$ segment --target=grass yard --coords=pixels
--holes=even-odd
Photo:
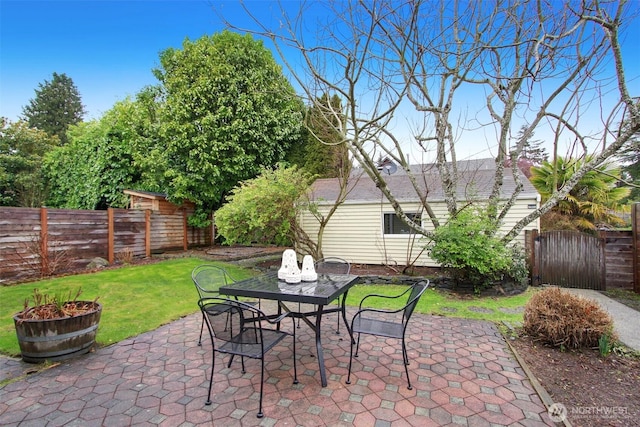
[[[96,339],[99,345],[108,345],[153,329],[198,310],[197,303],[197,294],[190,275],[192,269],[206,261],[195,258],[179,258],[146,265],[130,266],[91,273],[55,278],[11,286],[0,287],[0,353],[16,356],[20,353],[14,327],[13,315],[23,309],[25,299],[31,298],[34,287],[44,293],[69,295],[69,292],[75,293],[78,288],[82,288],[82,294],[79,299],[90,300],[97,299],[104,306]],[[211,262],[226,268],[234,278],[240,279],[250,277],[254,272],[229,264]]]
[[[162,325],[197,311],[197,294],[190,276],[192,268],[209,261],[194,258],[179,258],[161,262],[44,280],[0,288],[0,353],[15,356],[20,354],[13,323],[13,315],[23,309],[25,299],[31,298],[34,287],[45,293],[69,295],[82,288],[81,300],[92,300],[96,298],[104,306],[96,339],[99,345],[105,346],[156,328]],[[497,298],[464,297],[460,298],[429,288],[416,308],[416,312],[446,316],[482,319],[497,322],[518,322],[522,320],[522,315],[517,308],[524,305],[534,291],[511,297]],[[377,285],[358,285],[349,292],[348,305],[356,305],[364,295],[374,293],[397,294],[406,288],[401,286]],[[241,279],[255,275],[256,271],[224,263],[210,262],[225,267],[234,278]]]
[[[497,323],[502,322],[522,322],[522,308],[536,290],[531,288],[522,294],[508,297],[487,297],[467,296],[461,297],[429,286],[416,307],[415,312],[419,313],[493,321]],[[402,292],[407,287],[387,285],[356,285],[349,292],[346,304],[357,306],[360,300],[367,294],[375,294],[396,295]],[[398,308],[402,305],[392,306],[380,306],[374,308]],[[386,300],[373,299],[382,302]],[[403,303],[407,301],[400,299]]]

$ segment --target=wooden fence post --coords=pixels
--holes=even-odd
[[[632,234],[633,268],[633,286],[634,292],[640,294],[640,247],[639,249],[640,241],[640,203],[634,203],[632,206]]]
[[[188,250],[188,227],[187,214],[186,209],[182,208],[183,216],[183,250]]]
[[[108,260],[109,264],[113,264],[115,260],[114,251],[114,212],[113,208],[107,208],[108,230],[108,235],[107,239],[108,243]]]
[[[606,291],[607,287],[606,262],[607,232],[604,230],[598,231],[598,236],[600,240],[601,253],[600,262],[600,267],[601,275],[600,280],[601,286],[598,290]]]
[[[47,207],[40,207],[40,255],[41,273],[44,277],[49,275],[48,245],[48,222]]]
[[[539,233],[537,229],[533,229],[529,234],[529,238],[527,241],[529,245],[530,251],[531,273],[531,285],[539,285],[540,283],[539,268],[538,261],[536,257],[536,242],[538,238]]]
[[[216,237],[215,215],[212,211],[211,216],[211,226],[210,237],[209,246],[214,246]]]
[[[147,209],[146,211],[145,209],[145,254],[147,258],[151,257],[151,210]]]

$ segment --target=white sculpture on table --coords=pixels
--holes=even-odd
[[[318,275],[315,270],[313,257],[310,255],[305,255],[303,258],[301,276],[301,281],[315,281],[318,279]]]
[[[281,267],[278,272],[278,279],[286,281],[288,283],[299,283],[301,280],[301,272],[298,266],[297,260],[297,256],[294,250],[290,249],[286,249],[283,254]]]

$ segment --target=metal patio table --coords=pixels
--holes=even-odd
[[[358,275],[332,274],[318,274],[318,281],[304,282],[290,284],[278,279],[276,271],[268,273],[219,287],[220,294],[278,301],[279,313],[282,309],[288,312],[295,318],[301,319],[310,326],[315,333],[317,356],[322,386],[326,388],[327,382],[321,338],[321,321],[324,313],[341,312],[351,340],[354,340],[346,318],[345,307],[346,298],[349,290],[358,280]],[[317,306],[316,310],[303,312],[298,309],[299,305],[295,304],[293,309],[287,306],[286,302],[309,304]],[[324,307],[342,295],[340,306],[328,309]],[[311,319],[315,317],[315,324]]]

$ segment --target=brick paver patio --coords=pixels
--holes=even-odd
[[[267,355],[263,419],[256,418],[260,376],[259,361],[247,360],[247,374],[241,374],[239,360],[228,369],[223,363],[216,363],[212,406],[205,406],[212,345],[208,339],[197,347],[201,316],[194,314],[152,331],[12,382],[0,389],[0,426],[126,426],[130,425],[191,426],[348,426],[520,426],[553,425],[542,402],[494,325],[487,322],[414,314],[408,341],[413,390],[408,390],[398,341],[362,336],[360,357],[354,360],[351,385],[345,384],[349,359],[349,342],[343,327],[340,335],[335,335],[335,316],[327,316],[323,338],[329,386],[321,388],[313,336],[304,324],[298,330],[298,384],[293,386],[293,367],[290,340],[286,340]],[[23,370],[29,365],[5,359],[1,367],[20,365]]]

